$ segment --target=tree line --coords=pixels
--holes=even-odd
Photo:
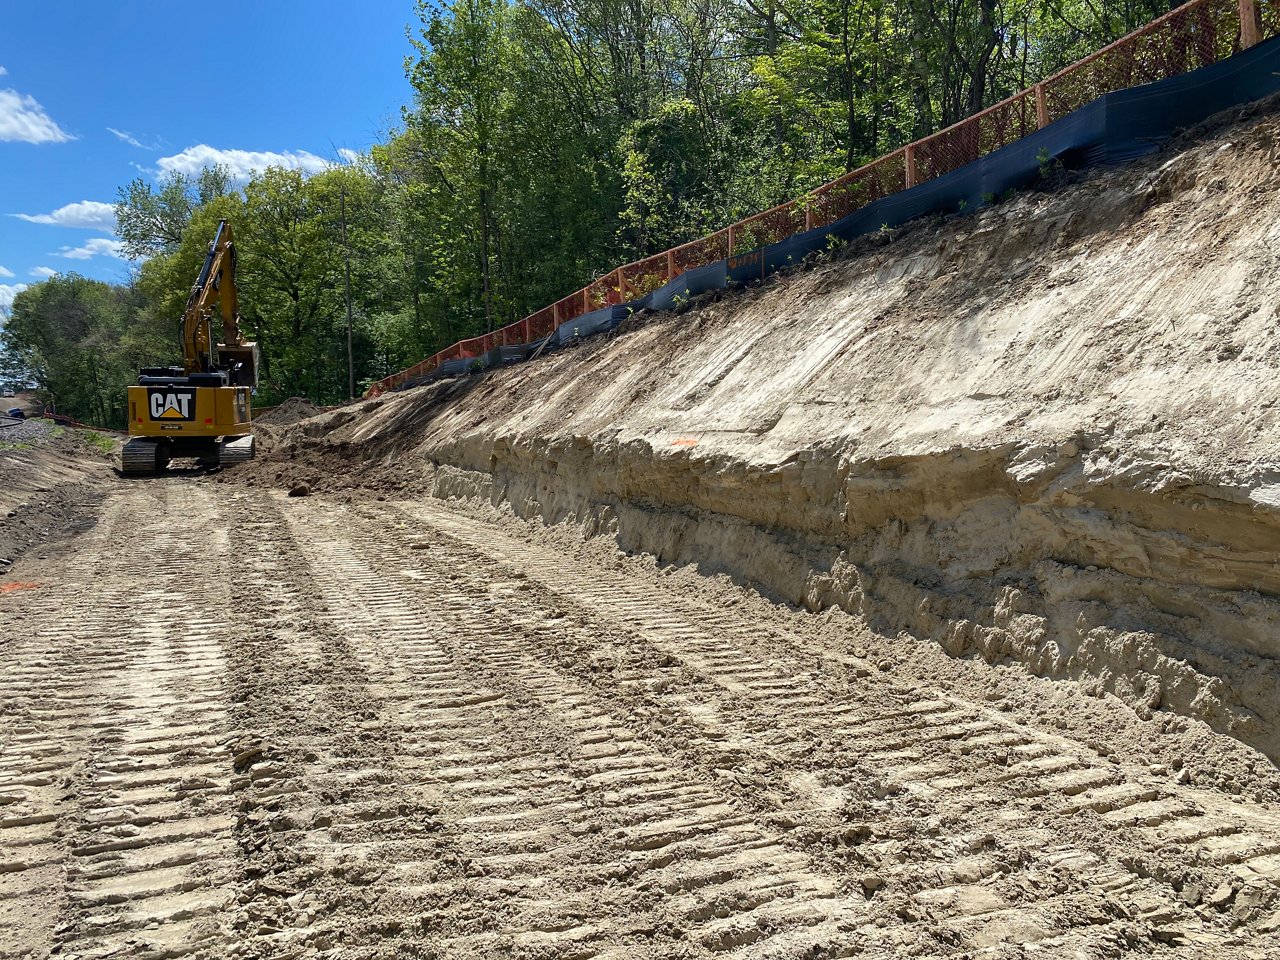
[[[234,222],[239,256],[238,281],[246,328],[261,344],[264,363],[259,405],[294,395],[335,403],[348,395],[343,259],[350,256],[357,382],[364,385],[461,339],[505,325],[568,294],[613,267],[684,242],[789,199],[1024,88],[1171,8],[1165,0],[417,0],[405,64],[413,94],[397,130],[360,160],[312,174],[273,167],[238,185],[221,168],[123,185],[116,206],[118,236],[138,266],[129,284],[110,285],[72,275],[55,277],[18,294],[0,338],[1,359],[12,375],[33,376],[67,413],[104,426],[122,425],[124,388],[140,367],[177,361],[177,320],[220,217]]]

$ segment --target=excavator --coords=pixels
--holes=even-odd
[[[188,299],[180,325],[183,366],[142,368],[136,385],[128,386],[128,438],[122,450],[122,473],[132,475],[161,473],[174,458],[194,458],[201,465],[208,467],[244,462],[254,457],[254,439],[251,432],[250,397],[258,382],[259,356],[257,343],[246,341],[241,331],[235,277],[236,254],[231,224],[222,219]],[[213,342],[214,308],[220,318],[221,342]]]

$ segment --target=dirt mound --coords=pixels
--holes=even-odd
[[[325,436],[332,430],[356,417],[363,403],[336,408],[321,407],[305,399],[295,397],[259,416],[254,416],[254,431],[260,456],[282,448],[291,449],[298,440]]]
[[[301,439],[253,469],[259,482],[307,482],[314,490],[356,486],[490,500],[526,517],[579,524],[586,535],[608,534],[626,549],[731,575],[791,604],[850,610],[897,643],[934,643],[955,657],[1017,664],[1043,677],[1075,679],[1099,697],[1115,696],[1153,723],[1178,714],[1280,756],[1280,698],[1273,682],[1280,607],[1280,410],[1277,405],[1280,202],[1275,105],[1246,109],[1136,166],[1089,175],[1053,194],[1029,193],[971,216],[918,224],[898,236],[677,317],[660,318],[621,338],[600,338],[537,363],[401,394],[325,436]]]
[[[385,493],[394,490],[427,492],[426,480],[405,470],[403,459],[421,443],[437,406],[457,399],[482,382],[482,377],[444,381],[415,391],[413,403],[400,403],[401,396],[359,402],[277,429],[269,428],[259,433],[261,453],[251,461],[223,471],[218,477],[219,482],[261,486],[293,487],[303,483],[314,493],[366,488]]]
[[[255,415],[253,422],[278,428],[290,425],[324,412],[324,408],[316,405],[303,398],[295,397],[286,400],[282,403],[260,415]]]

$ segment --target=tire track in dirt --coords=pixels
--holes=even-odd
[[[835,848],[852,828],[853,866],[873,866],[868,889],[922,922],[949,926],[957,945],[977,946],[1027,939],[1061,947],[1102,948],[1109,942],[1182,944],[1223,949],[1250,942],[1230,932],[1275,908],[1279,830],[1274,813],[1204,790],[1178,789],[1057,735],[1027,728],[994,711],[948,696],[908,689],[856,657],[834,653],[772,625],[737,621],[725,609],[652,589],[549,550],[505,536],[494,527],[432,505],[401,513],[448,537],[429,539],[458,568],[487,563],[495,579],[511,581],[510,570],[536,580],[539,605],[558,604],[585,625],[575,656],[583,660],[623,649],[634,664],[667,663],[667,680],[633,682],[622,702],[669,729],[672,711],[683,716],[686,742],[725,741],[746,732],[748,769],[737,773],[769,784],[781,810],[796,817],[819,847]],[[606,671],[601,687],[628,688],[626,664]],[[386,536],[402,550],[415,544],[401,525]],[[771,755],[754,745],[770,737],[791,749]],[[874,781],[878,806],[851,787]],[[601,622],[621,629],[593,648]],[[669,679],[682,671],[697,680],[683,691]],[[917,826],[893,839],[894,807],[898,822]],[[521,607],[506,596],[494,600],[508,613]],[[386,526],[381,507],[363,510]],[[858,837],[872,823],[877,838]],[[555,644],[542,648],[565,662]]]
[[[343,957],[424,955],[415,934],[432,910],[432,895],[413,897],[396,881],[397,863],[417,864],[429,881],[447,886],[457,879],[456,858],[439,838],[435,813],[405,767],[401,727],[392,690],[366,672],[347,632],[335,627],[296,539],[274,503],[264,497],[231,495],[235,537],[242,545],[242,573],[232,590],[236,608],[246,614],[246,628],[229,643],[231,710],[235,727],[237,837],[242,853],[241,891],[232,925],[236,933],[235,957],[276,958],[340,950]],[[413,909],[391,910],[388,905],[403,896]]]
[[[42,585],[25,595],[0,597],[0,615],[22,639],[4,651],[13,666],[5,670],[2,693],[11,722],[0,746],[0,795],[5,798],[0,844],[6,866],[1,908],[14,923],[0,932],[0,955],[105,956],[127,947],[130,956],[222,956],[222,912],[230,901],[230,868],[234,859],[223,747],[221,620],[200,613],[219,609],[224,596],[226,537],[219,533],[214,497],[191,486],[167,484],[121,490],[105,506],[105,521],[82,540],[67,562],[36,569]]]
[[[326,573],[330,608],[339,612],[354,638],[379,638],[368,669],[402,670],[417,679],[411,714],[422,718],[407,745],[423,763],[424,785],[435,784],[443,821],[467,858],[468,883],[454,897],[477,902],[488,928],[472,933],[447,918],[438,940],[442,956],[700,956],[739,951],[755,956],[891,955],[891,941],[876,928],[852,935],[868,919],[864,896],[843,891],[830,875],[782,843],[779,831],[742,806],[716,782],[638,738],[590,689],[537,657],[526,636],[497,617],[486,591],[485,571],[425,560],[408,572],[379,557],[377,529],[353,528],[353,517],[291,504],[286,510],[314,571]]]
[[[249,957],[762,957],[1023,955],[1271,956],[1280,847],[1275,810],[1153,776],[1137,764],[935,688],[919,689],[756,611],[751,618],[653,578],[626,574],[435,504],[332,504],[171,480],[126,485],[108,501],[102,522],[65,559],[36,568],[37,589],[0,595],[6,667],[0,675],[0,956]]]

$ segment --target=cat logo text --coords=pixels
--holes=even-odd
[[[160,387],[162,388],[148,388],[149,413],[152,420],[167,421],[193,421],[195,414],[195,389],[188,388]]]

